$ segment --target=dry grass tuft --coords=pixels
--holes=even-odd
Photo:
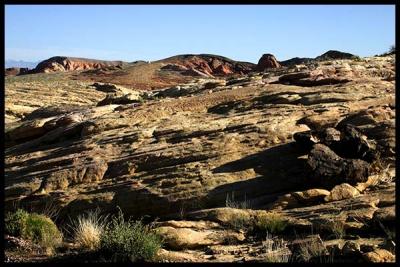
[[[266,250],[265,259],[266,262],[289,262],[291,255],[289,249],[288,251],[287,243],[283,239],[279,239],[267,233],[266,241],[264,242],[264,246]]]
[[[94,211],[91,211],[84,215],[79,216],[75,222],[73,222],[72,226],[74,243],[80,246],[79,247],[90,250],[95,250],[99,248],[100,242],[100,238],[106,226],[106,222],[105,221],[106,217],[100,216],[98,210]]]

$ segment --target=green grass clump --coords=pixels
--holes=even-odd
[[[62,242],[62,235],[52,220],[44,215],[33,213],[29,213],[19,208],[16,212],[7,214],[5,222],[5,229],[8,234],[20,237],[24,239],[30,240],[35,243],[36,243],[45,248],[53,249],[59,246]]]
[[[62,241],[62,235],[60,231],[59,231],[57,227],[51,219],[43,215],[33,213],[28,216],[25,222],[25,228],[22,237],[26,238],[34,242],[39,244],[44,247],[52,248],[56,247],[60,245]]]
[[[161,237],[151,229],[151,227],[145,225],[140,221],[124,220],[121,210],[117,216],[113,216],[111,222],[105,229],[100,238],[100,249],[103,255],[112,261],[117,262],[155,261],[157,251],[161,248],[162,242]]]
[[[264,232],[274,234],[279,233],[284,231],[287,225],[287,222],[283,216],[275,213],[271,213],[259,217],[257,220],[256,225],[258,229]]]

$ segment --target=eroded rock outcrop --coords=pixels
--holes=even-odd
[[[274,56],[271,54],[264,54],[259,60],[257,66],[257,70],[262,71],[266,70],[267,69],[280,68],[281,66]]]
[[[43,61],[38,64],[35,69],[32,70],[32,73],[45,73],[61,71],[63,72],[68,71],[80,70],[99,69],[112,66],[119,66],[125,63],[121,61],[106,61],[90,59],[82,58],[66,57],[56,56]]]
[[[223,76],[235,74],[243,74],[248,73],[253,70],[255,65],[251,63],[235,61],[221,56],[202,54],[197,55],[185,55],[177,56],[163,60],[170,63],[161,68],[165,70],[180,71],[185,75],[198,76],[207,76],[211,77],[218,76]]]

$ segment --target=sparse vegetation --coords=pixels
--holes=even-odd
[[[266,250],[265,261],[268,262],[278,262],[280,263],[285,262],[289,262],[291,254],[288,252],[290,252],[287,247],[287,243],[283,239],[279,239],[267,233],[266,241],[264,241],[264,246]]]
[[[250,219],[247,215],[240,213],[236,214],[233,214],[230,219],[229,222],[229,224],[233,229],[238,230],[246,228],[250,223]]]
[[[322,247],[320,243],[313,239],[312,240],[312,241],[307,243],[303,246],[300,247],[300,252],[298,256],[297,254],[297,259],[293,259],[296,261],[313,262],[325,263],[323,262],[332,262],[332,257],[328,258],[327,257],[326,251],[324,247]]]
[[[392,45],[389,50],[388,53],[390,54],[395,53],[395,45]]]
[[[99,215],[99,210],[91,211],[84,215],[78,216],[77,220],[73,222],[71,227],[73,232],[73,238],[74,242],[82,248],[90,250],[94,250],[99,248],[101,235],[102,235],[107,224],[106,225],[105,217]]]
[[[225,204],[226,206],[227,207],[239,209],[247,209],[251,208],[251,202],[247,200],[246,195],[245,196],[243,201],[236,201],[234,192],[233,191],[230,195],[229,192],[226,196]]]
[[[274,234],[279,233],[284,231],[287,225],[287,221],[286,220],[283,216],[276,213],[271,212],[271,213],[261,216],[258,218],[256,224],[257,228],[263,232],[270,233]]]
[[[343,221],[339,220],[336,220],[329,223],[329,227],[336,238],[339,239],[343,238],[346,235],[345,224]]]
[[[100,239],[100,249],[104,256],[115,262],[125,262],[148,261],[154,261],[156,256],[157,251],[161,248],[162,242],[161,237],[149,226],[143,225],[142,221],[137,221],[125,220],[121,211],[119,211],[118,215],[112,217],[109,226],[108,224]]]

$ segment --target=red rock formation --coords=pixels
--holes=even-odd
[[[234,74],[240,74],[247,73],[253,70],[256,65],[251,63],[235,61],[224,57],[212,55],[207,55],[202,54],[198,55],[185,55],[177,56],[167,59],[166,60],[175,64],[179,64],[186,67],[190,70],[194,70],[198,72],[206,74],[210,76],[222,76]]]
[[[218,75],[224,75],[233,74],[235,70],[224,65],[219,65],[219,66],[215,68],[214,72]]]
[[[257,65],[257,70],[262,71],[269,68],[280,68],[281,66],[274,56],[271,54],[264,54],[260,59]]]
[[[33,71],[35,73],[44,73],[60,71],[86,70],[91,69],[98,69],[113,66],[119,66],[124,63],[121,61],[105,61],[89,59],[82,58],[64,57],[53,57],[41,62],[37,66]]]

